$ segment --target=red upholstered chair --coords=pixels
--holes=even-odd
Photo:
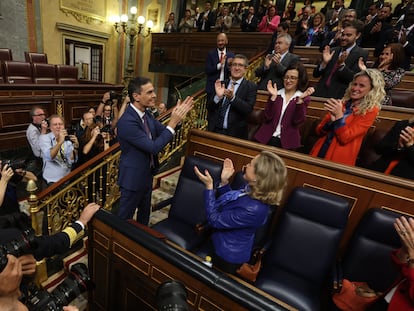
[[[57,81],[58,84],[75,84],[79,83],[78,80],[78,68],[74,66],[66,65],[56,65],[56,69]]]
[[[33,73],[33,80],[35,84],[56,84],[56,69],[55,65],[51,64],[37,63],[32,63]]]
[[[32,71],[32,67],[30,63],[25,62],[9,61],[5,61],[4,64],[4,75],[5,81],[6,83],[15,84],[29,84],[33,83]]]
[[[33,63],[48,63],[47,56],[47,54],[43,53],[25,52],[25,58],[26,62]]]
[[[12,60],[12,54],[11,49],[5,48],[0,48],[0,61]]]

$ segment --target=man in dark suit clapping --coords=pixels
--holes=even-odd
[[[136,208],[138,211],[137,221],[142,224],[147,225],[149,220],[150,212],[150,206],[152,187],[152,178],[158,167],[158,153],[172,140],[175,133],[175,128],[184,118],[193,105],[193,98],[187,97],[183,102],[179,101],[172,112],[170,120],[167,126],[165,126],[155,119],[147,109],[155,107],[156,97],[154,87],[148,78],[138,77],[130,81],[128,88],[128,92],[131,102],[117,123],[118,133],[118,137],[122,153],[120,159],[118,183],[121,191],[120,205],[118,216],[123,219],[128,219],[132,218]]]
[[[357,46],[356,41],[360,37],[363,26],[362,22],[358,21],[353,21],[345,25],[341,34],[340,41],[340,46],[331,49],[327,44],[322,53],[322,61],[314,70],[312,75],[316,78],[321,77],[317,85],[314,96],[329,98],[334,98],[338,99],[343,97],[346,89],[356,73],[360,71],[358,64],[360,56],[366,62],[368,55],[368,51]]]
[[[215,84],[215,96],[209,100],[207,107],[208,113],[208,130],[214,132],[244,139],[247,139],[248,135],[247,119],[255,104],[257,88],[253,82],[249,81],[244,78],[248,65],[248,60],[244,55],[236,54],[231,65],[231,69],[230,78],[223,83],[218,79]]]
[[[256,69],[255,75],[261,79],[258,83],[258,89],[263,90],[267,90],[267,84],[269,80],[277,84],[278,89],[284,88],[282,79],[286,69],[291,65],[296,62],[300,60],[299,56],[288,51],[292,42],[292,39],[290,35],[286,33],[278,35],[274,46],[274,50],[264,58],[263,65]]]

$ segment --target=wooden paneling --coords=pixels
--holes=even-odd
[[[29,113],[33,106],[41,106],[49,116],[55,113],[62,113],[65,120],[65,125],[68,126],[73,122],[77,122],[82,116],[89,106],[97,106],[106,91],[113,90],[117,92],[121,92],[123,86],[119,85],[117,86],[105,84],[47,85],[37,85],[33,84],[21,85],[0,84],[0,144],[2,150],[13,149],[27,146],[26,130],[31,120]]]
[[[200,33],[196,32],[187,34],[177,33],[152,33],[152,52],[150,62],[150,70],[160,72],[175,74],[182,72],[188,72],[188,68],[185,69],[181,67],[191,67],[193,73],[204,72],[206,58],[209,51],[216,48],[216,40],[217,32],[205,33]],[[267,49],[271,41],[271,33],[247,33],[237,32],[228,34],[229,43],[227,49],[237,54],[239,53],[251,58]],[[160,49],[164,51],[163,57],[153,52]]]
[[[89,265],[93,267],[91,275],[96,287],[89,302],[90,310],[156,310],[156,291],[163,282],[173,279],[181,281],[186,287],[188,295],[187,303],[191,310],[209,310],[213,311],[228,310],[247,310],[247,308],[238,302],[237,296],[232,297],[230,290],[231,286],[236,286],[252,297],[259,295],[264,295],[262,299],[269,306],[266,310],[295,310],[273,297],[265,298],[266,294],[246,283],[238,283],[224,274],[210,269],[201,264],[199,258],[170,243],[150,240],[146,233],[133,226],[126,223],[112,215],[107,215],[102,219],[102,212],[92,220],[89,229]],[[102,220],[111,219],[112,228]],[[177,267],[177,262],[185,263],[181,269]],[[130,232],[134,239],[129,238],[125,232]],[[159,252],[154,252],[151,248],[157,248]],[[108,242],[110,248],[105,248]],[[222,284],[228,284],[228,288]],[[190,270],[194,270],[191,275]],[[243,300],[247,298],[239,297]]]

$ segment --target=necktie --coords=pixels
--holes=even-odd
[[[224,56],[224,52],[222,50],[220,53],[220,64],[222,61]]]
[[[152,137],[150,129],[148,123],[148,118],[146,113],[145,113],[142,119],[143,119],[143,123],[144,129],[148,137],[148,138],[152,139]]]
[[[222,129],[224,128],[224,121],[226,113],[227,110],[231,102],[230,101],[227,97],[226,98],[225,96],[220,105],[218,113],[217,128]],[[233,85],[233,91],[234,89],[234,88],[237,84],[237,82],[231,81],[230,86]]]
[[[145,113],[143,117],[142,117],[144,129],[148,137],[148,138],[152,140],[152,135],[148,124],[148,120],[147,113]],[[154,166],[154,155],[152,154],[150,154],[150,167],[153,168]]]
[[[335,73],[339,67],[337,60],[334,65],[334,66],[329,74],[329,75],[325,83],[327,87],[329,87],[331,83],[332,78]],[[345,52],[346,50],[347,49],[340,51],[338,56],[338,60],[339,58],[341,53]]]

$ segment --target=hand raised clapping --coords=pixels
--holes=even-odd
[[[341,99],[336,99],[330,98],[329,100],[328,98],[324,105],[325,109],[325,110],[329,112],[331,116],[331,121],[334,121],[342,118],[343,116],[343,104]]]

